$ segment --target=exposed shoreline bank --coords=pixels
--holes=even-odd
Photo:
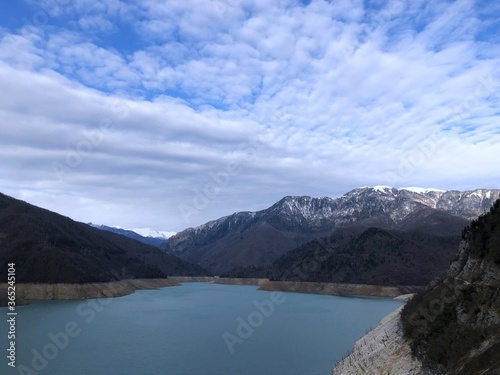
[[[415,293],[422,288],[415,286],[387,286],[363,284],[351,284],[333,283],[311,282],[279,281],[269,281],[260,286],[259,290],[271,291],[294,292],[311,293],[327,295],[348,296],[386,297],[397,297],[402,295]]]
[[[179,283],[192,282],[199,282],[212,283],[216,278],[212,276],[170,276],[169,279],[173,280]]]
[[[218,278],[213,282],[216,284],[238,285],[250,285],[261,286],[270,281],[266,278]]]
[[[412,294],[419,291],[424,287],[416,286],[388,286],[364,284],[352,284],[296,281],[272,281],[266,278],[232,278],[210,277],[172,277],[170,278],[180,283],[185,282],[205,282],[218,284],[235,285],[254,285],[259,286],[259,290],[269,291],[293,292],[345,296],[389,297],[392,298],[408,294]]]
[[[21,305],[26,304],[30,300],[78,300],[96,298],[118,297],[128,295],[133,293],[137,290],[154,289],[171,286],[179,286],[180,284],[173,279],[165,278],[163,279],[129,279],[117,281],[79,284],[63,283],[48,284],[36,283],[16,283],[16,305]],[[8,283],[0,283],[0,306],[7,306],[7,298]]]
[[[203,282],[216,284],[235,285],[254,285],[259,286],[270,281],[266,278],[224,278],[213,276],[209,277],[203,276],[171,276],[170,279],[174,280],[180,283],[187,282]]]
[[[27,304],[27,300],[66,300],[117,297],[133,294],[137,290],[154,289],[171,286],[178,286],[184,282],[202,282],[229,285],[254,285],[259,287],[258,289],[264,291],[272,291],[310,293],[327,295],[381,297],[394,297],[417,292],[421,287],[407,286],[388,286],[357,284],[347,284],[312,282],[282,281],[273,281],[263,278],[233,278],[178,276],[174,276],[164,279],[131,279],[116,281],[79,284],[65,283],[48,284],[36,283],[16,283],[16,305]],[[7,306],[7,283],[0,283],[0,306]]]
[[[412,355],[410,343],[404,336],[400,317],[403,306],[402,306],[382,319],[376,328],[369,332],[358,340],[347,356],[338,362],[333,369],[332,375],[342,375],[371,374],[375,375],[390,374],[412,374],[431,375],[423,367],[422,363]],[[404,299],[406,300],[411,297],[408,296]]]

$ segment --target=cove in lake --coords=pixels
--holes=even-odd
[[[335,361],[340,359],[368,329],[376,326],[381,319],[401,305],[401,301],[391,299],[342,297],[294,293],[259,292],[255,286],[241,286],[198,283],[187,283],[182,286],[140,291],[125,297],[79,301],[32,301],[29,306],[19,306],[16,329],[16,370],[7,366],[7,324],[2,322],[0,345],[3,354],[0,363],[2,374],[121,375],[283,375],[330,374]],[[5,318],[8,309],[1,307],[0,311]]]

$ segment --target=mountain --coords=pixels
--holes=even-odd
[[[432,369],[433,374],[500,374],[500,199],[494,205],[488,213],[475,220],[464,231],[458,253],[450,267],[446,277],[437,280],[430,284],[425,291],[419,294],[407,303],[402,314],[402,319],[405,336],[412,344],[413,354]]]
[[[129,278],[155,278],[170,275],[202,275],[208,273],[200,267],[189,263],[175,256],[166,254],[159,249],[117,234],[100,230],[50,211],[34,206],[22,201],[0,194],[0,280],[6,280],[7,263],[16,262],[16,281],[24,283],[28,282],[47,283],[75,283],[108,281]]]
[[[475,218],[490,207],[500,196],[500,190],[444,191],[434,189],[404,188],[398,189],[382,186],[357,188],[338,198],[313,198],[306,196],[297,197],[287,196],[267,209],[256,212],[241,212],[215,220],[194,228],[189,228],[171,237],[162,247],[165,251],[202,266],[217,274],[221,274],[237,268],[253,266],[257,267],[268,266],[275,260],[289,251],[316,238],[327,236],[335,230],[355,224],[359,226],[408,231],[419,231],[435,235],[459,235],[461,229],[466,222]]]
[[[133,239],[149,245],[159,247],[164,244],[169,237],[168,232],[164,232],[154,231],[147,228],[142,228],[134,230],[128,230],[116,227],[112,227],[104,225],[98,225],[91,223],[88,224],[98,229],[122,235]],[[139,230],[142,233],[138,233]]]

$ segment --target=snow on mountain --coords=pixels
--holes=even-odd
[[[171,237],[177,233],[178,232],[163,231],[159,231],[149,228],[135,228],[130,230],[144,237],[158,238],[167,239]]]
[[[412,187],[404,187],[402,188],[397,189],[400,190],[405,190],[413,192],[419,194],[423,194],[431,192],[443,193],[446,191],[444,190],[436,189],[432,188],[428,188]]]
[[[382,192],[385,193],[388,189],[389,191],[393,189],[393,188],[389,186],[385,186],[377,185],[378,186],[374,186],[373,189],[378,192]]]
[[[319,220],[331,217],[332,213],[332,206],[334,203],[334,199],[328,197],[318,198],[314,198],[307,196],[287,196],[278,202],[269,209],[269,215],[292,216],[297,220]]]
[[[309,222],[312,226],[327,220],[332,220],[335,225],[343,225],[384,212],[390,216],[395,222],[399,222],[412,212],[425,206],[430,208],[443,210],[465,219],[472,220],[492,205],[495,200],[500,198],[500,190],[488,189],[477,189],[473,191],[448,191],[432,188],[411,187],[397,188],[379,185],[372,187],[364,186],[350,191],[339,198],[324,197],[320,198],[315,198],[308,196],[289,196],[285,197],[267,209],[255,212],[240,212],[214,220],[196,227],[187,229],[190,233],[195,234],[207,233],[215,228],[219,229],[223,227],[227,230],[260,218],[270,220],[277,218],[287,221],[300,223]]]

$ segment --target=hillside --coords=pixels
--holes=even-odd
[[[241,212],[215,220],[194,228],[189,228],[170,238],[162,248],[168,253],[177,255],[188,261],[199,264],[217,274],[223,274],[232,270],[248,267],[267,267],[274,261],[288,252],[319,237],[326,237],[336,229],[349,227],[354,224],[367,228],[371,227],[412,232],[416,231],[434,236],[459,235],[462,227],[488,209],[496,199],[500,198],[500,190],[487,190],[481,189],[464,192],[427,189],[396,189],[388,187],[363,187],[352,191],[339,198],[286,197],[267,209],[256,212]]]
[[[463,239],[458,253],[445,278],[433,282],[425,291],[414,298],[406,305],[402,315],[405,336],[413,341],[413,353],[424,362],[434,367],[434,373],[444,373],[461,375],[476,374],[500,374],[500,299],[500,199],[495,204],[488,213],[473,221],[463,234]]]
[[[226,272],[222,277],[266,277],[274,280],[389,285],[425,285],[437,276],[442,275],[448,267],[456,252],[460,239],[460,232],[468,222],[445,213],[439,213],[438,217],[434,215],[419,215],[419,220],[412,216],[413,230],[409,230],[410,225],[404,221],[401,226],[408,230],[384,229],[355,224],[334,231],[331,235],[315,239],[292,250],[275,260],[270,266],[258,267],[242,267]]]
[[[288,253],[273,263],[271,267],[271,277],[278,280],[317,281],[325,282],[388,285],[425,285],[445,270],[456,251],[458,240],[456,236],[449,236],[445,237],[428,235],[420,232],[405,232],[375,228],[370,228],[357,235],[354,231],[339,230],[329,237],[318,239],[304,245]]]
[[[206,275],[206,271],[175,256],[166,254],[156,248],[114,233],[102,231],[71,219],[13,198],[0,194],[0,280],[6,281],[7,263],[16,262],[16,282],[21,283],[33,282],[40,283],[72,283],[99,282],[131,278],[157,278],[169,275]]]

